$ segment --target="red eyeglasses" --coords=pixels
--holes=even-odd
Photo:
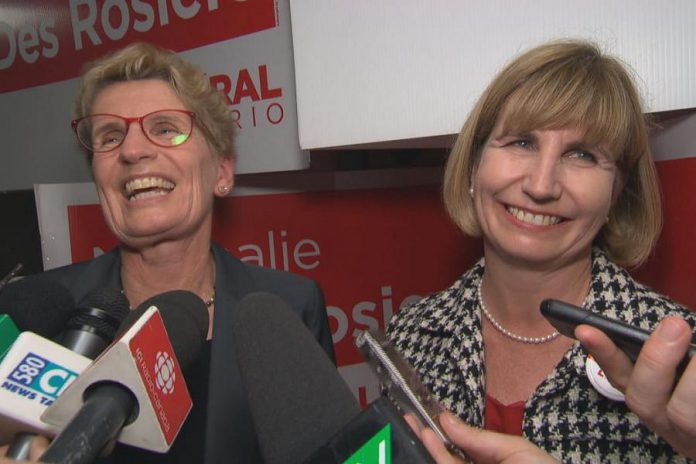
[[[80,143],[91,152],[96,153],[108,152],[120,147],[125,139],[131,124],[137,122],[146,138],[155,145],[162,147],[172,147],[181,145],[189,139],[192,132],[196,114],[192,111],[173,109],[165,109],[152,112],[140,117],[127,117],[111,114],[96,114],[83,117],[72,121],[71,124]]]

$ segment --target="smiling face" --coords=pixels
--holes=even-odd
[[[583,140],[584,131],[578,129],[536,130],[520,133],[508,132],[498,123],[484,147],[472,180],[475,212],[481,228],[487,258],[496,258],[527,267],[552,267],[580,259],[590,259],[592,242],[607,218],[617,188],[616,169],[613,158],[600,147],[590,146]]]
[[[132,123],[121,146],[109,152],[95,154],[91,165],[103,212],[108,225],[122,243],[135,248],[152,245],[161,241],[194,239],[209,240],[213,201],[220,185],[231,187],[233,180],[233,166],[231,160],[216,155],[209,146],[201,130],[195,123],[190,138],[183,144],[172,147],[159,147],[148,140],[137,123]],[[91,114],[109,113],[126,117],[138,117],[162,109],[186,109],[169,84],[156,79],[112,83],[96,95]]]

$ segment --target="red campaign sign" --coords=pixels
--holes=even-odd
[[[89,205],[75,205],[67,207],[68,223],[72,262],[74,263],[91,259],[100,254],[99,250],[108,251],[118,245],[118,241],[105,223],[100,204],[93,204]]]
[[[107,2],[99,0],[66,0],[50,2],[43,0],[5,0],[0,8],[0,24],[0,93],[12,91],[63,80],[78,76],[83,64],[134,41],[147,41],[179,52],[276,27],[278,23],[275,0],[232,1],[222,0],[115,0]]]
[[[637,279],[649,285],[692,309],[696,309],[696,289],[694,285],[694,276],[696,276],[696,243],[693,238],[696,227],[696,218],[692,200],[695,194],[694,181],[696,177],[696,157],[661,161],[656,164],[661,183],[663,198],[664,225],[660,239],[650,259],[634,273]]]
[[[235,255],[247,261],[305,275],[318,281],[324,290],[338,362],[342,366],[363,362],[363,358],[354,347],[355,330],[374,328],[384,329],[385,323],[401,306],[448,285],[480,255],[479,247],[464,237],[449,220],[442,209],[439,189],[435,187],[401,188],[301,193],[237,198],[232,202],[220,203],[213,234]]]
[[[384,328],[384,324],[399,307],[422,296],[447,286],[481,254],[477,242],[466,239],[447,218],[441,207],[440,194],[436,186],[382,189],[299,193],[231,197],[219,202],[216,207],[213,234],[215,240],[241,259],[247,262],[305,275],[319,282],[325,294],[339,365],[347,365],[362,362],[362,358],[353,345],[354,331],[358,329]],[[117,244],[103,220],[98,204],[68,207],[72,257],[74,262],[93,258],[95,246],[107,251]]]

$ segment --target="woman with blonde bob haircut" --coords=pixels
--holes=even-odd
[[[612,260],[623,266],[638,266],[649,256],[658,238],[662,226],[660,193],[657,176],[649,146],[646,118],[642,113],[640,98],[622,64],[615,58],[603,55],[596,45],[586,42],[557,42],[546,47],[530,50],[501,72],[485,91],[472,111],[457,139],[448,160],[443,189],[446,208],[453,221],[468,235],[479,236],[480,231],[469,192],[472,177],[480,160],[481,151],[499,117],[510,130],[523,131],[532,128],[586,127],[589,142],[605,141],[607,151],[612,154],[619,171],[617,188],[621,191],[596,242]]]
[[[688,386],[696,383],[696,362],[685,372],[672,395],[676,367],[687,349],[696,320],[691,311],[635,281],[621,266],[638,266],[650,255],[661,229],[660,192],[639,95],[625,66],[590,42],[567,40],[540,45],[515,58],[493,80],[473,108],[451,152],[444,174],[444,201],[450,217],[467,234],[482,237],[484,257],[448,288],[402,310],[389,324],[389,337],[417,370],[425,384],[452,414],[442,421],[452,440],[477,460],[493,462],[511,457],[537,462],[554,458],[567,462],[681,462],[696,456],[696,406]],[[634,365],[601,331],[581,325],[574,334],[582,343],[558,333],[539,311],[541,300],[557,299],[654,332]],[[426,431],[422,440],[440,463],[457,461]],[[468,428],[459,421],[489,430],[485,433]],[[687,403],[690,416],[678,411]]]

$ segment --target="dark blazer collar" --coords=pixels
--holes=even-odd
[[[232,316],[242,298],[255,290],[255,284],[244,263],[234,257],[217,244],[212,244],[211,248],[214,256],[216,267],[214,324],[214,336],[212,341],[207,412],[205,458],[205,463],[230,462],[261,462],[258,445],[255,452],[252,444],[257,442],[251,417],[236,361],[236,356],[231,332]],[[55,277],[65,284],[79,303],[92,289],[106,287],[122,289],[120,269],[121,265],[119,247],[90,261],[74,265],[55,272]]]
[[[230,462],[235,459],[239,462],[261,462],[257,444],[255,455],[251,444],[257,442],[253,424],[237,364],[232,331],[233,315],[241,299],[247,294],[254,291],[254,282],[241,261],[231,255],[217,244],[213,244],[212,249],[216,266],[214,329],[212,342],[208,396],[205,456],[205,463],[222,462]]]
[[[105,287],[120,290],[122,289],[120,274],[121,262],[119,248],[117,247],[112,250],[92,260],[70,266],[57,269],[54,274],[58,281],[63,283],[73,295],[75,302],[79,303],[87,294],[95,289]],[[51,275],[53,271],[49,270],[47,274]]]
[[[215,261],[216,271],[215,289],[217,302],[218,291],[222,291],[224,296],[232,299],[235,303],[242,299],[248,293],[253,292],[255,288],[254,284],[243,263],[228,252],[224,248],[214,242],[211,247]],[[226,278],[234,276],[234,285]]]

